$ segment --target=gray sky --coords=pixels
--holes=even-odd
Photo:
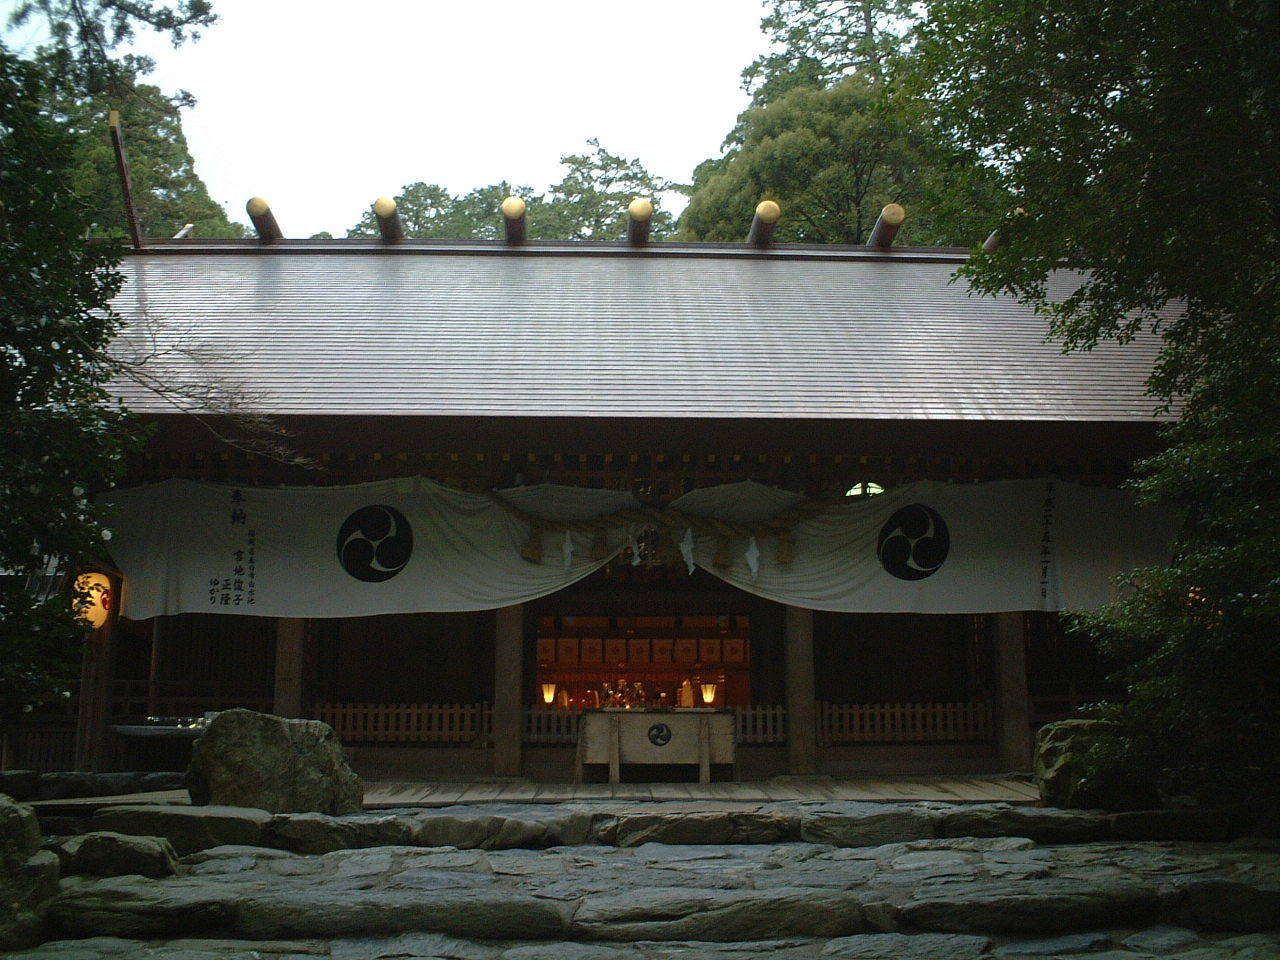
[[[213,0],[221,20],[198,41],[175,50],[155,37],[142,38],[139,48],[159,62],[151,80],[166,90],[186,88],[199,102],[183,124],[199,173],[233,218],[247,223],[243,205],[253,194],[267,197],[286,235],[303,237],[325,229],[341,237],[379,195],[395,195],[405,183],[424,179],[458,192],[504,179],[542,189],[560,178],[559,155],[580,151],[593,135],[611,152],[638,158],[655,174],[686,182],[697,162],[718,154],[721,142],[749,98],[740,89],[739,72],[764,49],[761,0],[522,0],[494,0],[471,4],[439,0]]]

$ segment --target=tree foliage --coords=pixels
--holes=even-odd
[[[808,86],[826,86],[857,71],[870,79],[883,78],[891,61],[901,52],[903,41],[917,17],[917,4],[910,0],[767,0],[768,11],[760,26],[769,39],[773,49],[752,62],[742,73],[744,85],[755,97],[757,106],[797,86],[797,80]]]
[[[1163,344],[1149,384],[1153,397],[1173,405],[1181,417],[1167,432],[1168,449],[1142,465],[1138,489],[1145,499],[1183,507],[1188,519],[1170,566],[1135,573],[1128,597],[1085,622],[1122,664],[1131,699],[1110,709],[1129,726],[1131,757],[1165,778],[1166,785],[1210,793],[1225,786],[1246,795],[1280,786],[1280,710],[1280,341],[1280,23],[1269,0],[1063,0],[1050,6],[987,0],[935,0],[920,38],[916,92],[934,105],[940,123],[959,144],[985,157],[1020,210],[1003,225],[998,252],[972,260],[965,272],[979,291],[1012,293],[1046,314],[1053,334],[1072,350],[1155,331]],[[1064,301],[1050,298],[1046,280],[1059,266],[1084,271],[1080,287]]]
[[[766,197],[777,201],[784,211],[775,238],[784,242],[864,244],[884,204],[891,201],[903,204],[910,211],[901,239],[918,243],[968,243],[984,235],[995,209],[1002,205],[990,177],[973,172],[974,158],[939,141],[925,116],[904,98],[891,96],[885,84],[856,74],[828,87],[796,87],[766,106],[751,108],[739,119],[737,143],[723,157],[704,162],[695,172],[691,200],[680,221],[681,237],[694,240],[732,241],[744,238],[757,202]],[[940,223],[924,199],[942,180],[964,192],[963,216],[948,215]],[[968,176],[953,175],[962,168]]]
[[[88,498],[119,475],[129,434],[123,414],[112,406],[104,385],[111,372],[102,352],[120,325],[108,302],[120,287],[119,248],[109,243],[86,244],[83,239],[89,224],[84,203],[76,196],[71,163],[75,139],[50,118],[44,105],[46,91],[41,71],[0,48],[0,277],[0,475],[0,571],[0,715],[49,695],[65,673],[67,659],[81,635],[66,595],[41,600],[28,590],[28,583],[65,560],[99,557],[109,533],[98,520]]]
[[[136,208],[144,237],[170,237],[188,223],[192,223],[197,238],[244,237],[246,228],[229,220],[224,208],[210,197],[206,186],[198,175],[182,128],[181,99],[166,97],[158,87],[138,82],[135,75],[127,85],[121,68],[115,93],[87,95],[73,85],[61,84],[51,98],[51,110],[73,138],[72,161],[75,194],[87,202],[94,236],[125,236],[127,232],[122,192],[107,124],[109,110],[119,110],[129,160]]]
[[[173,6],[159,5],[151,0],[20,0],[9,17],[9,27],[15,27],[34,21],[42,23],[50,33],[48,51],[53,76],[87,94],[116,93],[131,86],[135,75],[149,73],[153,65],[149,58],[134,56],[115,58],[112,52],[119,46],[133,39],[138,26],[165,33],[176,47],[188,39],[198,39],[200,29],[212,25],[217,19],[208,0],[182,0]]]
[[[606,151],[597,140],[589,140],[590,152],[563,156],[560,162],[568,168],[563,178],[544,195],[527,186],[514,186],[506,182],[480,187],[456,196],[440,185],[418,182],[408,185],[394,198],[407,237],[434,239],[498,239],[504,234],[499,206],[507,196],[517,195],[526,201],[527,235],[532,239],[555,240],[618,239],[625,235],[627,205],[637,196],[656,199],[659,193],[678,188],[674,184],[650,174],[638,160],[625,158]],[[655,211],[650,235],[655,239],[668,238],[674,231],[672,216],[659,208]],[[371,210],[348,233],[349,237],[378,237],[377,219]]]

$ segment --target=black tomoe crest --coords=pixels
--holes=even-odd
[[[896,511],[883,526],[878,536],[877,555],[885,570],[894,577],[905,580],[921,580],[930,576],[941,567],[949,552],[950,540],[946,524],[935,510],[922,504],[911,504]]]
[[[355,510],[341,525],[337,538],[337,557],[343,569],[354,578],[364,582],[374,583],[389,580],[403,570],[409,561],[413,545],[412,531],[406,518],[398,509],[385,505],[371,505]]]

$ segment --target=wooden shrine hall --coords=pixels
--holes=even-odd
[[[777,205],[761,204],[747,244],[648,243],[644,202],[632,205],[627,238],[614,243],[526,241],[519,205],[504,205],[505,240],[460,242],[404,240],[391,201],[379,205],[382,240],[285,240],[265,202],[253,201],[259,240],[139,240],[125,258],[118,308],[130,323],[118,346],[148,372],[114,389],[153,431],[120,490],[106,495],[118,612],[86,641],[77,759],[86,769],[170,764],[192,719],[236,705],[330,722],[365,776],[413,778],[495,775],[566,781],[574,775],[585,717],[722,715],[732,751],[704,757],[703,777],[890,772],[991,773],[1027,769],[1034,726],[1108,690],[1089,646],[1063,636],[1056,612],[1105,600],[1111,577],[1159,539],[1118,489],[1136,459],[1157,449],[1157,417],[1143,386],[1156,349],[1150,339],[1066,356],[1046,338],[1046,321],[1013,300],[976,297],[955,274],[967,250],[893,246],[898,213],[888,208],[868,247],[773,245]],[[585,778],[695,776],[699,771],[628,758],[625,744],[610,771],[586,763]],[[284,430],[274,453],[244,438],[232,407]],[[205,411],[192,414],[175,397],[205,397]],[[673,733],[645,720],[651,746]]]

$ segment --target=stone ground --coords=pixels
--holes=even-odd
[[[266,813],[230,808],[127,807],[100,811],[86,828],[167,837],[181,856],[176,874],[152,880],[140,876],[68,877],[47,911],[47,943],[10,956],[46,960],[381,958],[454,958],[458,960],[582,960],[589,958],[847,958],[851,960],[1019,960],[1023,958],[1253,960],[1280,958],[1280,843],[1240,836],[1239,824],[1195,814],[1103,815],[992,804],[866,803],[741,805],[580,803],[536,808],[495,804],[345,817]]]

